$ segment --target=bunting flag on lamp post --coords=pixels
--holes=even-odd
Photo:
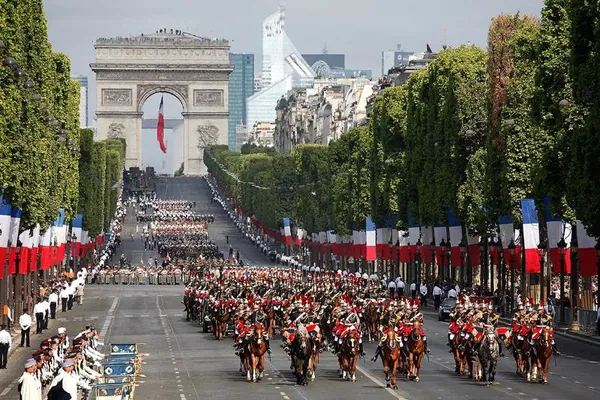
[[[548,251],[552,265],[552,272],[556,274],[561,274],[561,256],[558,244],[563,237],[567,247],[565,253],[565,273],[570,274],[571,268],[570,251],[571,235],[572,225],[563,220],[552,215],[550,208],[550,199],[546,196],[544,199],[544,208],[548,240]]]
[[[450,210],[448,210],[447,213],[449,229],[449,233],[451,249],[450,259],[452,267],[462,267],[461,258],[460,245],[462,241],[463,237],[462,226],[461,222],[456,218]]]
[[[12,208],[11,215],[10,234],[9,238],[9,242],[11,246],[9,252],[9,275],[14,275],[17,273],[16,258],[19,236],[20,221],[22,214],[22,210],[16,208]]]
[[[162,96],[159,108],[157,127],[157,140],[159,144],[161,151],[166,154],[167,150],[167,148],[164,141],[164,124],[163,103],[164,99]]]
[[[526,273],[530,274],[539,273],[540,271],[540,263],[538,251],[539,240],[539,222],[534,199],[521,199],[521,206],[523,225],[523,242],[525,254],[525,261]]]
[[[5,198],[0,197],[0,280],[2,280],[4,276],[4,271],[8,248],[9,242],[10,232],[11,218],[12,206],[7,202]]]
[[[291,231],[290,220],[288,217],[284,217],[286,218],[283,218],[283,222],[284,232],[283,231],[284,236],[284,240],[286,245],[291,245],[292,243],[292,236]]]
[[[18,239],[21,243],[20,254],[18,269],[18,274],[24,275],[28,273],[29,263],[29,256],[30,242],[31,240],[30,235],[30,231],[28,228],[19,235]]]
[[[579,274],[582,276],[595,276],[597,273],[597,258],[595,246],[597,242],[593,237],[589,236],[582,222],[577,219],[576,223],[579,260]]]
[[[366,247],[366,255],[365,259],[368,261],[372,261],[376,260],[376,227],[371,217],[372,216],[366,216],[366,242],[365,240]]]

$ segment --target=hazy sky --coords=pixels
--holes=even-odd
[[[232,51],[254,53],[260,58],[261,50],[261,21],[282,3],[286,8],[286,31],[301,53],[319,53],[326,41],[329,53],[345,53],[347,68],[372,69],[377,76],[381,68],[381,51],[395,48],[398,43],[407,51],[424,51],[426,42],[435,50],[439,49],[445,39],[449,45],[458,45],[470,41],[484,48],[489,21],[494,14],[518,12],[539,15],[544,0],[421,0],[413,1],[391,0],[294,0],[227,0],[223,1],[189,0],[44,0],[50,39],[54,49],[65,53],[72,59],[72,72],[94,77],[88,65],[94,61],[94,43],[96,38],[133,35],[152,33],[161,28],[180,29],[202,36],[225,38],[232,42]]]

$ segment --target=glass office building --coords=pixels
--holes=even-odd
[[[229,53],[230,64],[234,65],[234,69],[229,78],[229,84],[228,105],[229,109],[228,128],[228,146],[230,151],[236,151],[237,147],[237,138],[236,129],[238,125],[242,124],[247,126],[247,106],[246,99],[254,94],[254,54],[249,54]]]
[[[274,122],[276,118],[275,108],[280,98],[293,88],[300,87],[310,87],[314,86],[315,73],[297,50],[285,32],[285,11],[281,6],[278,11],[265,19],[262,25],[262,89],[247,100],[248,119],[247,120],[248,128],[251,129],[256,121],[267,121]]]

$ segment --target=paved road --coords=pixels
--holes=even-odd
[[[145,377],[136,392],[136,398],[146,400],[164,400],[237,399],[311,400],[316,399],[490,399],[532,399],[548,400],[574,398],[579,400],[600,398],[600,384],[597,377],[600,368],[600,350],[559,338],[559,345],[565,355],[552,367],[548,385],[528,384],[514,374],[514,361],[507,358],[500,361],[496,385],[486,387],[454,374],[453,361],[445,346],[447,323],[438,322],[432,315],[427,316],[426,328],[432,353],[429,362],[425,361],[421,371],[421,382],[417,383],[399,379],[399,391],[386,390],[382,385],[383,377],[381,364],[368,361],[360,361],[356,384],[338,379],[336,360],[331,354],[323,354],[316,381],[303,388],[294,385],[287,357],[278,345],[278,338],[272,341],[273,356],[267,367],[264,382],[249,385],[238,372],[238,359],[234,356],[231,339],[220,342],[214,340],[211,335],[200,333],[199,326],[185,321],[181,301],[183,288],[179,286],[119,286],[105,285],[88,287],[86,303],[80,310],[89,310],[89,315],[96,316],[107,342],[140,342],[142,352],[149,353],[142,368]],[[216,222],[210,229],[219,244],[225,246],[223,234],[228,231],[234,248],[239,248],[244,258],[255,264],[263,263],[267,259],[243,238],[233,236],[235,229],[210,201],[210,191],[201,179],[180,178],[171,180],[162,180],[158,186],[159,196],[175,198],[195,198],[198,209],[216,214]],[[124,240],[123,252],[139,252],[140,242]],[[20,374],[14,365],[7,380],[1,375],[0,390]],[[364,346],[369,358],[374,352],[375,343],[369,343]],[[3,398],[16,399],[14,388],[8,396]],[[65,323],[82,324],[68,317]]]

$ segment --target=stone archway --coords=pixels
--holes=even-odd
[[[142,106],[149,97],[156,93],[170,93],[182,103],[184,124],[184,166],[186,175],[198,175],[207,172],[203,160],[203,147],[212,144],[227,144],[228,94],[229,75],[234,68],[229,63],[229,43],[225,40],[201,38],[185,34],[158,33],[126,38],[101,38],[96,41],[96,62],[90,65],[96,76],[96,98],[97,136],[99,140],[111,137],[124,137],[127,143],[126,167],[141,167]]]

